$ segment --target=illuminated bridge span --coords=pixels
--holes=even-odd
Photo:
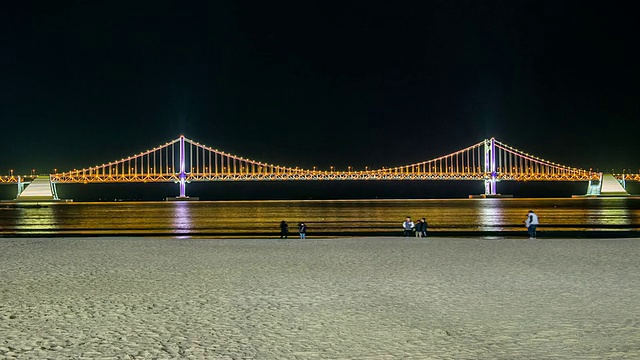
[[[303,169],[270,164],[248,159],[211,148],[181,136],[177,139],[147,151],[126,158],[92,167],[49,175],[52,183],[117,183],[140,182],[175,182],[180,184],[180,197],[185,197],[185,183],[197,181],[266,181],[289,180],[480,180],[485,182],[485,195],[496,195],[496,182],[505,180],[518,181],[587,181],[600,179],[600,173],[569,167],[538,158],[493,139],[484,140],[461,150],[431,160],[401,166],[377,169],[339,171],[329,170]]]

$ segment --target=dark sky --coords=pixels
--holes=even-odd
[[[392,166],[430,159],[462,148],[492,136],[521,150],[570,166],[605,169],[640,168],[638,137],[640,126],[640,81],[637,15],[622,2],[506,1],[169,1],[50,1],[3,4],[0,26],[0,117],[2,125],[0,171],[4,176],[10,168],[25,173],[34,167],[39,173],[91,166],[124,157],[172,140],[181,134],[207,145],[246,157],[287,166],[355,168]]]

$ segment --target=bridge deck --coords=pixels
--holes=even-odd
[[[383,180],[471,180],[480,181],[490,178],[489,174],[481,173],[424,173],[360,172],[305,172],[301,173],[263,174],[256,173],[202,174],[186,174],[185,181],[190,182],[223,181],[274,181],[313,180],[330,181],[341,180],[366,180],[370,181]],[[100,175],[89,176],[80,174],[76,175],[52,175],[52,181],[58,183],[122,183],[145,182],[177,182],[181,179],[178,174]],[[556,175],[550,174],[517,174],[498,174],[497,179],[503,181],[586,181],[599,179],[599,174],[593,173]]]

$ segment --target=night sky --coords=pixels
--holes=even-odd
[[[621,2],[507,1],[169,1],[50,1],[3,4],[0,26],[0,114],[2,129],[0,172],[45,173],[92,166],[131,155],[177,138],[180,134],[204,144],[245,157],[286,166],[361,169],[400,165],[435,158],[493,136],[505,143],[548,160],[586,169],[639,169],[640,81],[637,14]]]

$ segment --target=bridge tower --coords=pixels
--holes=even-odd
[[[497,175],[496,170],[495,147],[495,138],[485,139],[484,143],[485,161],[485,168],[484,170],[486,174],[489,174],[489,177],[484,179],[485,187],[485,195],[493,196],[496,195],[496,191]]]
[[[180,161],[179,186],[179,190],[180,194],[178,199],[183,199],[187,198],[186,195],[186,183],[185,160],[185,139],[182,134],[180,137],[180,151],[179,155]]]
[[[168,197],[164,200],[171,201],[195,201],[199,200],[199,197],[192,197],[186,196],[186,185],[187,181],[186,164],[185,139],[184,135],[181,135],[179,139],[179,168],[178,179],[177,183],[179,184],[179,196],[175,197]]]

